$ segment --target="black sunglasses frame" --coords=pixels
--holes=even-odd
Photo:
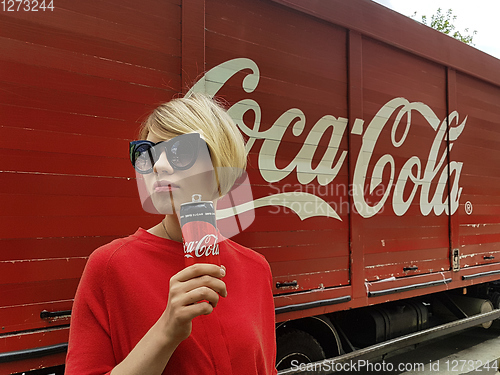
[[[131,141],[129,144],[129,151],[130,161],[138,173],[147,174],[153,172],[154,165],[158,160],[162,153],[165,152],[168,161],[174,170],[186,170],[192,167],[195,163],[197,159],[201,143],[205,144],[199,133],[189,133],[177,136],[167,141],[163,141],[156,143],[146,140]],[[179,141],[192,143],[194,148],[192,160],[187,165],[179,166],[176,162],[174,153],[172,150],[172,146]],[[147,152],[152,166],[146,170],[141,170],[136,167],[136,160],[145,152]],[[162,152],[158,153],[157,145],[162,145],[160,148]]]

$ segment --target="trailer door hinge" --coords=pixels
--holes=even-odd
[[[458,248],[452,250],[451,256],[452,270],[456,272],[460,270],[460,253]]]

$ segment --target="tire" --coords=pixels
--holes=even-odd
[[[277,337],[277,353],[276,366],[278,370],[282,370],[296,366],[302,363],[309,363],[325,359],[325,354],[319,342],[311,335],[303,331],[296,329],[291,329]]]

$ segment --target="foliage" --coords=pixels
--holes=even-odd
[[[421,22],[424,24],[453,37],[469,45],[475,46],[472,42],[473,36],[477,34],[476,30],[472,31],[472,35],[468,34],[470,29],[466,28],[463,34],[459,31],[456,31],[452,21],[456,20],[457,16],[453,14],[452,9],[448,9],[447,13],[442,13],[442,9],[438,7],[436,14],[432,15],[430,20],[430,24],[428,24],[428,17],[425,15],[421,16]],[[415,12],[411,18],[415,18],[418,12]]]

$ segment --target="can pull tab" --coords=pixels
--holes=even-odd
[[[201,194],[193,194],[192,197],[192,202],[200,202],[201,200]]]

